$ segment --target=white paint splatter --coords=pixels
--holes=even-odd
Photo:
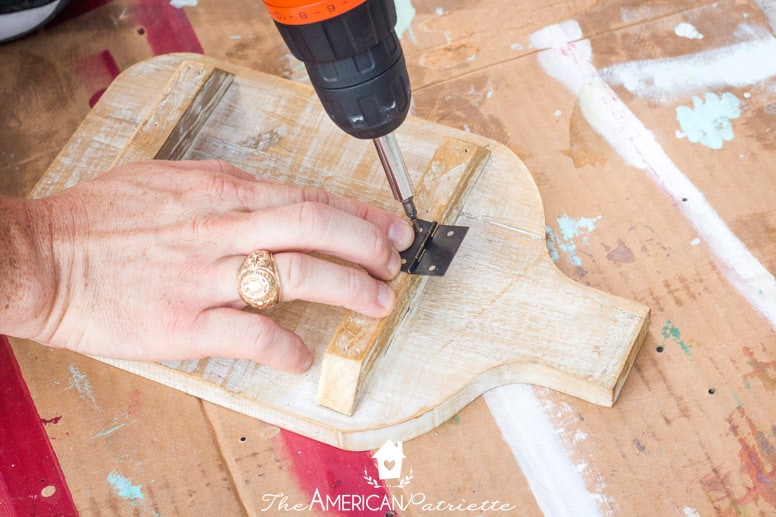
[[[562,441],[557,436],[547,415],[531,386],[520,384],[506,386],[486,392],[484,398],[495,420],[526,478],[539,507],[545,515],[601,516],[597,494],[590,493],[580,472],[586,468],[586,464],[574,465]]]
[[[443,7],[437,7],[435,10],[436,15],[441,15],[445,14],[445,11]]]
[[[693,508],[689,507],[685,507],[683,510],[685,516],[688,517],[700,517],[699,513]]]
[[[630,165],[646,172],[672,199],[693,198],[693,203],[676,203],[677,208],[695,228],[700,237],[716,256],[722,272],[734,288],[776,329],[776,279],[752,254],[707,201],[698,189],[669,158],[654,136],[627,107],[593,66],[591,43],[587,40],[566,43],[580,38],[581,28],[574,20],[545,28],[530,37],[534,44],[554,49],[539,53],[538,58],[546,73],[563,84],[577,97],[583,115],[594,130],[605,138],[616,152]],[[755,68],[768,68],[772,62],[776,74],[776,60],[769,58],[755,61]],[[756,57],[762,47],[755,42],[748,47]],[[776,40],[772,38],[773,48],[776,52]]]
[[[180,9],[184,7],[193,7],[198,5],[198,0],[170,0],[170,5],[176,8]]]
[[[682,22],[675,27],[674,32],[677,36],[689,39],[703,39],[704,36],[691,24],[686,22]]]
[[[764,81],[776,75],[776,38],[761,27],[753,28],[747,25],[741,25],[736,32],[736,37],[745,39],[731,45],[683,56],[661,59],[633,61],[618,64],[601,70],[600,75],[610,84],[623,86],[632,93],[665,103],[670,103],[699,91],[711,91],[731,87],[744,87]]]
[[[589,436],[580,429],[577,429],[574,434],[572,438],[572,441],[574,445],[578,444],[581,440],[582,441],[586,439]]]
[[[416,11],[412,4],[411,0],[395,0],[395,6],[397,14],[397,22],[395,26],[395,29],[399,39],[402,39],[405,32],[409,33],[410,38],[413,43],[417,44],[417,40],[412,29],[412,22],[416,14]]]
[[[512,49],[517,51],[524,50],[524,46],[520,43],[519,42],[515,42],[510,46],[511,48]]]
[[[721,149],[724,141],[731,141],[734,137],[731,120],[739,118],[741,112],[739,99],[730,92],[726,92],[719,96],[708,92],[705,97],[705,104],[698,96],[693,96],[693,109],[686,106],[680,106],[676,108],[677,118],[683,133],[690,142],[702,144],[712,149]]]
[[[700,243],[701,242],[699,238],[695,238],[689,243],[693,246],[698,246]]]

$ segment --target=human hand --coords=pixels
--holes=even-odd
[[[44,199],[24,203],[41,234],[43,265],[37,272],[40,292],[37,311],[24,323],[21,337],[91,355],[134,360],[182,360],[212,356],[246,358],[292,372],[306,371],[313,358],[299,337],[264,315],[246,312],[236,289],[236,273],[244,258],[257,248],[273,252],[282,288],[282,302],[297,299],[342,306],[375,318],[387,315],[395,304],[395,294],[383,281],[394,278],[400,270],[399,251],[411,246],[415,233],[404,219],[377,208],[319,190],[264,182],[221,161],[191,162],[149,161],[118,167],[93,180]],[[313,257],[308,252],[316,252],[361,265],[365,271]]]

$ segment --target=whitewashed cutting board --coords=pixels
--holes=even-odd
[[[470,150],[482,158],[456,219],[446,223],[468,226],[470,230],[445,277],[424,280],[415,285],[408,311],[386,327],[389,338],[357,392],[352,416],[315,404],[324,352],[346,313],[343,309],[300,302],[281,304],[271,315],[303,338],[317,358],[312,368],[303,375],[286,374],[246,360],[211,358],[197,361],[150,363],[104,360],[108,363],[279,426],[347,450],[377,449],[387,440],[406,441],[441,424],[482,393],[500,385],[525,382],[546,386],[607,407],[617,398],[646,333],[649,310],[642,305],[583,286],[564,276],[551,261],[545,243],[545,225],[541,200],[530,173],[508,148],[484,138],[410,117],[396,134],[415,183],[430,196],[450,177],[471,164]],[[373,145],[347,136],[329,121],[310,87],[197,55],[167,55],[134,65],[115,80],[31,194],[38,198],[95,177],[116,163],[147,158],[149,146],[170,141],[158,157],[194,159],[220,158],[261,177],[289,183],[310,185],[358,198],[399,213],[401,207],[392,198]],[[154,116],[173,123],[148,126]],[[211,81],[206,94],[193,83]],[[174,76],[186,84],[167,85]]]

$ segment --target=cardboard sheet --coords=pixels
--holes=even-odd
[[[566,2],[537,6],[535,2],[504,0],[404,2],[402,39],[413,83],[415,116],[495,139],[512,149],[531,170],[544,202],[548,250],[562,271],[581,283],[643,302],[654,310],[648,338],[615,408],[602,408],[553,392],[516,387],[488,392],[436,431],[403,444],[403,478],[412,473],[411,485],[385,489],[392,495],[424,494],[426,503],[500,500],[530,515],[580,513],[610,515],[727,515],[768,513],[776,504],[775,406],[776,352],[773,274],[776,268],[776,198],[772,178],[776,157],[774,142],[774,34],[754,1],[612,2]],[[316,494],[377,493],[363,475],[379,479],[373,458],[363,452],[337,458],[316,444],[302,443],[274,428],[73,354],[15,342],[14,350],[42,418],[63,417],[47,428],[77,506],[86,514],[266,514],[266,494],[285,494],[287,503],[309,503]],[[89,103],[118,71],[161,50],[196,51],[302,81],[305,73],[287,52],[259,3],[228,1],[176,9],[167,2],[115,1],[84,2],[78,11],[34,37],[0,48],[2,107],[0,188],[18,194],[27,193],[89,110]],[[680,106],[695,114],[696,128],[681,121]],[[402,515],[431,514],[411,504]],[[699,125],[717,139],[703,141]]]

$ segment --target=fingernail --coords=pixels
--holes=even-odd
[[[304,372],[308,370],[312,365],[314,361],[312,354],[308,352],[308,353],[302,364],[302,372]]]
[[[378,299],[378,304],[382,307],[386,309],[392,309],[395,303],[395,295],[392,289],[385,284],[381,283],[379,288]]]
[[[411,225],[407,221],[399,220],[392,223],[389,227],[388,235],[389,239],[397,250],[402,251],[410,247],[414,241],[415,233]]]

